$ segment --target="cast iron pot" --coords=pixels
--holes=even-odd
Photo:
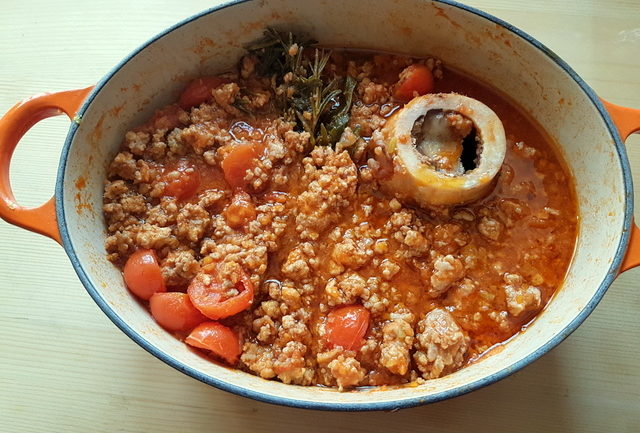
[[[140,346],[176,369],[215,387],[262,401],[298,407],[349,411],[404,408],[454,397],[500,380],[534,361],[566,338],[592,311],[618,273],[640,263],[640,235],[633,222],[632,180],[623,140],[640,128],[640,111],[619,107],[602,101],[566,63],[532,37],[493,16],[449,0],[350,0],[303,2],[294,0],[240,1],[221,5],[174,25],[140,47],[109,72],[95,87],[52,94],[41,94],[18,103],[0,121],[0,218],[51,238],[63,246],[88,293],[115,324]],[[267,380],[207,361],[163,330],[125,288],[120,271],[107,261],[103,245],[106,234],[101,209],[106,167],[117,152],[125,131],[149,117],[155,108],[175,100],[187,80],[200,75],[222,72],[232,67],[243,52],[243,45],[259,37],[266,25],[306,32],[326,45],[441,57],[445,64],[467,72],[508,94],[556,139],[575,179],[580,217],[576,251],[565,281],[549,304],[527,329],[485,358],[454,373],[419,386],[340,392],[327,388],[294,386]],[[38,208],[25,208],[17,205],[9,185],[9,166],[12,153],[23,134],[40,119],[64,113],[72,120],[61,154],[54,197]]]

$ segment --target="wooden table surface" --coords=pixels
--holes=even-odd
[[[640,268],[618,277],[597,309],[579,329],[555,350],[524,370],[492,386],[449,401],[393,413],[326,413],[273,406],[228,394],[184,376],[145,352],[115,327],[86,294],[63,250],[54,242],[0,221],[0,432],[108,432],[293,431],[411,432],[426,431],[467,432],[472,431],[515,432],[640,432]],[[120,0],[65,1],[23,0],[4,3],[0,17],[0,114],[20,99],[39,92],[72,89],[92,84],[135,47],[166,27],[217,2],[204,0],[139,2]],[[602,97],[619,104],[640,108],[640,1],[634,0],[539,1],[475,0],[468,2],[521,28],[562,56]],[[15,154],[10,176],[21,204],[38,205],[51,195],[60,151],[68,126],[68,119],[59,117],[42,121],[26,135]],[[627,143],[635,177],[640,173],[640,136],[633,137]]]

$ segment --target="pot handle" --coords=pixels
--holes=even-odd
[[[10,164],[13,153],[18,143],[27,131],[39,121],[49,117],[65,114],[73,121],[74,117],[82,102],[94,86],[82,89],[35,95],[20,102],[10,109],[0,120],[0,218],[10,223],[49,237],[61,244],[61,237],[58,229],[55,208],[55,196],[39,207],[29,208],[20,206],[16,201],[11,188],[10,179]]]
[[[620,106],[601,100],[608,111],[613,121],[617,128],[621,138],[624,142],[632,133],[640,132],[640,110]],[[631,230],[630,239],[627,251],[620,268],[620,273],[640,265],[640,229],[634,221]]]

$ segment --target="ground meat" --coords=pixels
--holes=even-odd
[[[120,224],[126,217],[126,216],[123,210],[123,206],[119,203],[108,203],[104,205],[103,210],[106,220],[108,226],[114,228],[115,228],[114,223]]]
[[[523,142],[522,141],[518,141],[518,142],[513,143],[513,149],[523,154],[525,157],[530,158],[534,156],[536,152],[536,149],[527,145]]]
[[[108,181],[106,182],[104,195],[103,196],[104,200],[108,203],[118,198],[122,195],[130,191],[129,185],[126,181],[119,179],[121,180]]]
[[[273,363],[273,370],[281,381],[285,383],[290,383],[304,385],[310,383],[313,376],[312,370],[309,375],[305,366],[305,354],[307,349],[304,344],[290,340],[281,351],[277,358]]]
[[[258,340],[263,343],[271,343],[277,334],[277,330],[276,325],[273,319],[269,315],[265,315],[260,317],[252,322],[252,328]]]
[[[504,278],[505,283],[504,290],[506,296],[508,311],[513,316],[518,316],[524,312],[539,309],[541,305],[541,293],[539,288],[528,285],[520,275],[505,273]]]
[[[159,141],[152,137],[152,141],[147,147],[146,151],[145,156],[152,160],[158,161],[165,157],[167,150],[167,143],[161,140]]]
[[[445,116],[446,119],[451,128],[454,129],[456,134],[459,139],[463,139],[465,137],[470,134],[474,126],[472,121],[468,118],[458,113],[452,112],[447,112]]]
[[[433,247],[439,252],[443,254],[451,254],[457,252],[462,247],[466,245],[469,241],[469,235],[460,224],[448,224],[442,224],[435,227],[433,233]]]
[[[314,259],[315,253],[311,244],[307,242],[296,247],[289,253],[285,262],[283,263],[281,271],[284,276],[300,282],[307,280],[311,277],[312,269],[316,263]]]
[[[404,375],[407,373],[410,362],[410,351],[413,344],[414,336],[413,327],[407,321],[400,319],[396,319],[385,324],[382,330],[383,337],[383,341],[380,347],[380,364],[387,368],[392,374]]]
[[[149,249],[150,248],[160,250],[166,247],[171,248],[177,248],[180,242],[172,234],[171,228],[167,227],[161,227],[148,223],[144,223],[139,228],[136,234],[135,240],[137,245],[143,248]]]
[[[338,386],[339,390],[343,390],[345,388],[356,386],[364,379],[366,372],[361,366],[358,360],[352,357],[345,357],[344,355],[340,355],[328,364],[328,368],[335,379]]]
[[[109,170],[109,175],[115,177],[119,177],[126,180],[131,180],[135,179],[135,175],[137,167],[136,165],[136,161],[134,158],[132,153],[128,152],[119,152],[116,156],[110,165]]]
[[[229,114],[233,116],[240,116],[240,111],[233,105],[240,90],[238,85],[235,83],[227,83],[229,84],[224,84],[213,90],[213,96],[216,103],[221,107]]]
[[[257,285],[267,268],[268,259],[267,254],[277,248],[277,242],[286,227],[285,206],[277,203],[270,203],[256,207],[256,219],[247,224],[245,228],[235,229],[229,227],[222,215],[217,215],[211,219],[211,226],[209,230],[209,238],[205,238],[201,243],[200,254],[204,256],[209,255],[212,260],[227,263],[236,263],[243,267],[248,272],[252,273],[252,280]]]
[[[481,235],[490,240],[495,241],[499,240],[504,230],[504,226],[501,222],[489,217],[482,217],[478,223],[478,230]]]
[[[394,290],[387,282],[381,282],[379,278],[375,277],[369,277],[366,281],[366,285],[363,291],[360,295],[363,300],[363,304],[370,312],[373,316],[382,316],[393,303],[389,296]]]
[[[282,282],[276,281],[271,281],[265,286],[270,298],[279,302],[276,304],[271,304],[270,301],[265,301],[263,305],[269,305],[270,311],[265,310],[270,316],[276,318],[294,311],[307,314],[306,311],[299,310],[303,304],[306,306],[310,305],[310,301],[307,296],[315,290],[313,286],[305,283],[296,285],[291,281],[287,280]]]
[[[509,315],[507,311],[489,311],[488,317],[495,322],[496,322],[500,330],[504,331],[508,331],[510,327]]]
[[[269,379],[276,376],[274,369],[274,359],[273,348],[266,346],[262,346],[258,344],[250,342],[246,342],[243,346],[241,357],[241,361],[251,370],[264,379]]]
[[[230,194],[226,191],[224,191],[217,189],[212,189],[204,192],[199,196],[199,200],[198,204],[202,207],[208,210],[214,210],[218,204],[220,204],[223,199],[228,198]]]
[[[265,107],[270,102],[271,98],[271,93],[268,91],[264,91],[256,90],[250,95],[248,104],[251,109],[258,110]]]
[[[133,252],[135,247],[134,235],[135,234],[127,230],[122,231],[116,231],[105,239],[105,248],[108,254],[107,258],[113,262],[117,262],[124,258],[126,258]]]
[[[400,272],[401,268],[397,263],[392,260],[388,259],[384,259],[381,263],[379,267],[381,271],[382,277],[386,280],[391,280],[396,275]]]
[[[380,130],[386,123],[385,117],[379,114],[380,108],[378,104],[368,105],[356,101],[351,111],[351,115],[348,126],[355,130],[359,130],[363,136],[368,137],[376,130]],[[373,98],[376,95],[372,95]]]
[[[370,105],[375,103],[378,104],[383,104],[387,102],[390,98],[389,92],[389,88],[382,84],[376,83],[372,81],[368,78],[364,78],[358,85],[357,91],[361,98],[364,104]]]
[[[169,133],[166,139],[169,154],[172,156],[183,156],[189,152],[190,148],[189,143],[186,142],[182,137],[183,130],[176,128]],[[187,131],[190,128],[186,128]]]
[[[146,221],[157,226],[166,227],[175,224],[179,212],[179,208],[174,198],[163,198],[158,205],[151,208],[147,214]]]
[[[417,230],[412,228],[407,230],[399,230],[403,234],[399,236],[398,235],[394,236],[397,240],[401,240],[401,241],[413,254],[410,255],[421,255],[425,253],[429,250],[429,243],[424,236]]]
[[[438,257],[433,264],[433,272],[430,279],[431,286],[428,292],[429,296],[435,297],[439,296],[447,290],[452,284],[461,279],[464,275],[464,266],[460,260],[451,255]]]
[[[245,179],[253,192],[258,192],[264,190],[270,183],[283,186],[287,184],[287,177],[282,175],[283,171],[288,165],[292,164],[299,154],[303,153],[308,147],[310,135],[306,132],[299,132],[292,130],[296,125],[292,122],[286,122],[279,119],[266,129],[263,138],[264,151],[260,158],[256,160],[255,167],[247,171]]]
[[[428,313],[417,325],[417,332],[414,345],[416,351],[413,356],[418,368],[425,379],[433,379],[449,373],[462,365],[469,346],[469,338],[459,327],[450,313],[443,309],[435,309]]]
[[[296,229],[303,240],[315,240],[331,224],[339,219],[341,213],[348,205],[355,192],[357,177],[356,167],[346,151],[341,153],[337,154],[329,148],[322,148],[318,147],[312,151],[311,156],[303,161],[305,173],[301,181],[308,183],[307,189],[300,194],[297,199],[297,206],[298,212],[295,219]]]
[[[150,135],[146,132],[141,131],[137,132],[133,131],[130,131],[125,134],[125,144],[128,148],[131,153],[139,156],[144,154],[145,150],[151,139]]]
[[[110,227],[120,227],[127,226],[133,223],[137,222],[138,218],[131,218],[134,217],[139,217],[145,214],[148,208],[147,203],[143,195],[135,193],[126,193],[117,197],[117,199],[109,203],[106,203],[103,209],[106,217],[107,223]]]
[[[253,55],[247,55],[242,57],[241,62],[241,68],[240,73],[242,78],[248,78],[254,73],[256,65],[259,63],[259,59]]]
[[[346,238],[341,242],[335,245],[332,255],[333,260],[347,268],[356,269],[363,266],[369,262],[373,254],[371,247],[373,243],[371,239],[362,239],[356,241],[350,238]]]
[[[498,202],[498,206],[502,213],[503,217],[502,219],[507,227],[512,227],[519,221],[523,218],[529,215],[530,211],[529,206],[525,203],[519,200],[513,199],[503,199]]]
[[[332,306],[335,305],[350,304],[355,302],[357,298],[363,295],[367,289],[367,282],[363,277],[356,273],[347,273],[336,279],[330,279],[325,286],[324,291],[328,304]]]
[[[453,285],[447,292],[446,298],[448,305],[452,305],[458,309],[463,309],[468,302],[468,297],[474,293],[477,289],[476,285],[474,281],[468,278],[464,278],[456,284]]]
[[[430,242],[423,233],[426,229],[420,222],[413,211],[409,209],[396,207],[397,211],[394,211],[384,227],[384,231],[399,243],[399,255],[403,258],[421,257],[427,254],[430,250]],[[392,209],[394,204],[399,202],[391,200],[389,204]]]
[[[162,273],[166,284],[171,287],[185,286],[187,284],[194,278],[200,269],[200,265],[193,250],[180,250],[176,251],[170,251],[162,263]]]
[[[210,224],[211,219],[209,214],[202,206],[195,204],[186,204],[180,211],[177,217],[176,224],[176,235],[180,238],[192,243],[196,243],[203,238]]]
[[[203,154],[208,149],[214,146],[220,142],[217,136],[221,133],[220,129],[215,126],[207,126],[200,124],[195,124],[181,130],[179,139],[175,141],[178,141],[189,147],[197,154]],[[170,140],[167,140],[172,151],[178,154],[183,154],[186,153],[186,149],[183,153],[174,150]]]
[[[281,317],[281,326],[278,332],[278,338],[282,345],[283,344],[293,341],[301,342],[307,345],[311,344],[311,334],[306,324],[310,317],[310,313],[305,309],[299,309]],[[285,293],[284,296],[289,295]]]
[[[177,127],[189,123],[189,114],[176,104],[171,104],[156,111],[154,115],[146,126],[152,131],[152,140],[157,141],[162,140],[167,132]]]

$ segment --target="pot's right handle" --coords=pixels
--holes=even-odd
[[[616,105],[602,100],[616,126],[623,142],[632,134],[640,131],[640,110]],[[632,227],[628,249],[620,268],[620,273],[640,265],[640,228],[634,222]]]
[[[61,239],[56,220],[55,205],[55,196],[42,205],[34,208],[27,208],[19,205],[16,201],[11,188],[9,171],[11,158],[18,143],[24,134],[34,125],[41,120],[53,116],[65,114],[72,120],[83,101],[93,87],[56,93],[48,93],[36,95],[20,102],[10,109],[0,120],[0,218],[10,223],[47,236],[61,244]]]

